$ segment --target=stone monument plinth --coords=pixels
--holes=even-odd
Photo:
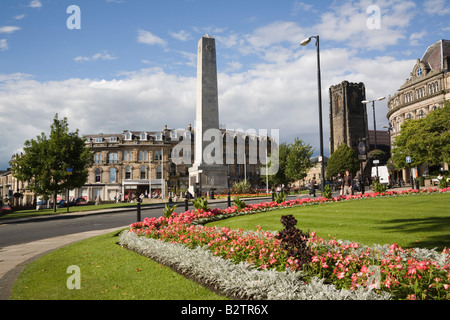
[[[215,39],[206,34],[198,42],[197,90],[196,120],[195,125],[195,153],[194,164],[189,170],[189,191],[195,194],[196,188],[201,189],[201,193],[211,191],[220,192],[228,189],[227,168],[223,161],[222,152],[223,145],[210,136],[211,133],[219,139],[219,122],[218,99],[217,74],[216,52]],[[210,148],[209,145],[215,143],[219,148]]]

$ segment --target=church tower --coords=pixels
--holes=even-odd
[[[361,140],[365,138],[367,147],[369,145],[368,136],[367,111],[366,105],[361,102],[365,100],[365,85],[362,83],[350,83],[346,80],[341,83],[329,88],[329,103],[330,126],[330,156],[341,144],[345,144],[354,149],[358,155],[358,145]]]

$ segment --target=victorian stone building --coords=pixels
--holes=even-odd
[[[361,102],[365,100],[365,85],[362,83],[351,83],[344,80],[341,84],[329,87],[329,108],[330,130],[330,155],[342,144],[346,144],[351,148],[358,152],[358,144],[363,139],[368,140],[369,137],[368,132],[367,117],[366,106]]]
[[[189,169],[194,162],[194,152],[195,130],[189,125],[187,129],[168,129],[166,125],[162,131],[126,131],[116,134],[95,134],[85,135],[86,143],[93,153],[94,163],[90,169],[87,183],[80,189],[70,191],[70,198],[82,197],[88,200],[93,200],[99,197],[103,200],[111,201],[119,197],[123,200],[127,200],[132,194],[158,198],[179,195],[187,191],[189,184]],[[266,144],[266,137],[259,136],[238,131],[229,131],[222,129],[221,132],[223,140],[220,144],[222,148],[223,160],[227,168],[227,181],[229,188],[235,182],[247,179],[254,187],[258,187],[261,182],[260,173],[261,159],[258,155],[261,144]],[[242,141],[245,152],[245,158],[240,152],[240,143]],[[231,135],[232,147],[229,146],[230,141],[226,134]],[[252,146],[257,146],[256,159]],[[227,154],[231,149],[233,153],[231,158]],[[270,139],[268,145],[270,149]],[[242,160],[238,159],[242,156]]]
[[[450,75],[449,71],[450,57],[450,40],[441,40],[428,47],[422,58],[418,59],[405,83],[400,87],[395,95],[389,97],[387,118],[389,119],[391,138],[391,145],[395,142],[396,137],[401,133],[401,124],[410,119],[417,119],[425,117],[431,112],[444,106],[445,102],[450,100]],[[409,181],[409,170],[403,170],[403,178]],[[420,176],[427,170],[426,166],[418,168]],[[448,170],[448,164],[444,164],[445,170]]]
[[[166,125],[161,131],[130,131],[126,130],[120,133],[107,134],[103,133],[83,135],[93,155],[94,164],[89,168],[89,175],[86,183],[83,187],[69,191],[69,199],[82,198],[88,201],[94,201],[97,197],[103,201],[128,200],[132,195],[159,198],[165,198],[176,195],[181,196],[187,191],[189,184],[189,174],[188,170],[194,162],[194,147],[195,131],[190,125],[185,129],[168,129]],[[224,164],[227,169],[227,183],[230,188],[234,182],[245,180],[249,181],[254,188],[265,187],[265,177],[261,177],[260,167],[266,162],[261,155],[261,145],[268,147],[267,152],[271,152],[271,140],[266,137],[247,132],[221,129],[220,133],[223,139],[221,145]],[[18,181],[9,170],[0,172],[0,196],[4,203],[8,203],[12,205],[31,205],[35,197],[28,187],[28,182]],[[58,200],[65,199],[65,194],[57,196]],[[20,198],[13,196],[20,194]]]

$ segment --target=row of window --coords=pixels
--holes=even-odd
[[[118,174],[118,168],[109,168],[109,183],[117,183],[118,181],[117,172]],[[245,172],[248,174],[246,175],[252,174],[252,167],[249,163],[246,166],[246,172],[244,169],[244,165],[237,165],[237,174],[239,175]],[[148,175],[147,176],[148,168],[142,164],[139,169],[139,175],[138,179],[147,179]],[[125,168],[125,174],[124,179],[133,179],[138,177],[133,177],[133,173],[132,168],[129,164]],[[99,167],[94,170],[95,182],[98,183],[102,182],[101,175],[102,177],[102,171]],[[157,165],[156,170],[156,179],[162,179],[162,167]],[[230,174],[230,166],[227,166],[228,174]],[[170,171],[173,171],[174,167],[171,167]]]
[[[118,142],[118,137],[110,137],[106,138],[100,137],[98,137],[93,139],[95,143],[102,143],[106,141],[108,139],[109,142]],[[142,141],[147,141],[150,136],[147,132],[141,132],[138,137]],[[175,140],[179,138],[179,134],[178,131],[174,130],[170,132],[170,139]],[[131,141],[133,138],[133,134],[129,131],[124,134],[124,137],[125,141]],[[164,137],[163,132],[159,132],[155,134],[156,141],[162,141]],[[183,136],[187,139],[191,139],[191,132],[189,131],[184,131]],[[89,144],[91,142],[91,138],[86,138],[86,140]]]
[[[150,152],[142,150],[138,152],[138,161],[147,161],[151,160],[149,154],[149,153]],[[108,154],[108,163],[118,163],[118,152],[111,152],[109,153]],[[133,155],[132,151],[126,150],[124,151],[123,152],[123,158],[122,156],[123,161],[133,161]],[[103,154],[99,152],[95,153],[94,154],[94,163],[99,164],[103,163]],[[153,160],[157,161],[162,159],[163,152],[161,151],[157,151],[157,150],[153,152]]]
[[[117,177],[117,175],[118,169],[114,168],[110,168],[109,173],[109,183],[114,183],[118,182]],[[139,179],[147,179],[147,170],[146,166],[141,166],[139,170]],[[129,165],[125,167],[125,179],[133,179],[132,169]],[[94,172],[95,178],[95,182],[97,183],[102,182],[101,175],[102,174],[101,169],[97,168]],[[162,171],[161,166],[157,166],[156,169],[156,179],[161,179],[162,177]]]
[[[416,112],[410,112],[406,113],[401,117],[397,117],[395,122],[391,123],[391,127],[393,128],[393,132],[400,132],[401,130],[401,126],[403,123],[402,118],[405,120],[414,119],[420,119],[425,118],[426,114],[423,108],[419,110],[416,110]],[[429,107],[429,112],[436,110],[438,107],[434,105]]]
[[[414,96],[413,91],[410,91],[404,94],[404,99],[405,103],[407,103],[411,102],[415,99],[419,99],[425,97],[427,94],[426,90],[426,86],[422,86],[422,87],[415,89],[415,94]],[[428,85],[428,94],[432,94],[440,92],[439,91],[439,81],[436,81],[429,84]],[[398,101],[396,101],[397,105]]]

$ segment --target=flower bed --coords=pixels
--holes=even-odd
[[[327,241],[317,237],[313,231],[308,240],[308,245],[312,253],[311,262],[300,267],[298,260],[287,255],[275,233],[264,231],[259,228],[255,231],[233,230],[222,228],[206,227],[200,224],[210,221],[243,214],[249,214],[282,208],[336,201],[359,199],[384,196],[394,196],[418,193],[449,192],[450,188],[439,190],[434,188],[420,190],[390,191],[383,193],[369,193],[353,196],[342,196],[331,199],[322,198],[289,200],[281,203],[269,202],[251,205],[239,211],[235,205],[224,210],[214,209],[209,211],[193,210],[178,214],[174,213],[169,217],[147,218],[143,221],[132,224],[129,231],[142,239],[152,238],[170,244],[182,245],[189,250],[205,249],[214,257],[224,259],[234,264],[244,264],[254,271],[265,271],[301,273],[305,280],[324,279],[332,283],[339,290],[347,290],[351,292],[372,291],[385,298],[387,294],[395,299],[450,299],[449,285],[450,281],[450,254],[445,248],[441,254],[433,250],[419,249],[402,249],[396,245],[373,247],[363,247],[356,243],[333,240]],[[240,284],[245,287],[247,283]]]

